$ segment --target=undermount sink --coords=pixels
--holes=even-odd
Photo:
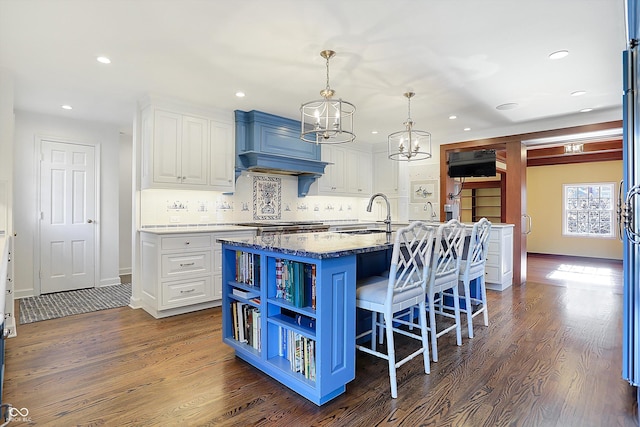
[[[371,234],[380,233],[384,233],[387,231],[380,229],[357,229],[353,230],[344,230],[338,231],[339,233],[354,234]]]

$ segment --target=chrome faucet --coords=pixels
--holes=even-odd
[[[387,213],[386,220],[385,218],[384,222],[386,225],[386,230],[387,234],[392,232],[391,225],[391,213],[390,204],[387,197],[383,194],[381,193],[377,193],[373,195],[372,195],[369,201],[367,208],[367,212],[371,212],[372,210],[372,206],[374,199],[378,196],[383,198],[384,199],[386,203]]]
[[[433,206],[431,201],[427,201],[425,204],[424,209],[425,211],[429,211],[428,207],[429,209],[430,207],[430,217],[431,221],[434,221],[436,216]]]

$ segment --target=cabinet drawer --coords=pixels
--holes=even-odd
[[[211,251],[205,251],[201,252],[196,252],[181,254],[170,254],[162,256],[162,277],[167,278],[184,275],[199,274],[206,274],[211,273]]]
[[[207,276],[186,281],[172,282],[166,282],[162,284],[162,299],[161,304],[162,308],[167,308],[195,304],[213,300],[213,289],[211,276]]]
[[[485,267],[485,282],[496,283],[501,283],[501,279],[498,267],[494,267],[487,264]]]
[[[204,235],[171,237],[162,237],[161,249],[164,250],[185,249],[194,248],[206,248],[211,247],[211,236],[208,234]]]

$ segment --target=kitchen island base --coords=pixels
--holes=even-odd
[[[355,379],[355,303],[356,255],[319,259],[282,253],[273,250],[249,248],[222,241],[223,285],[223,341],[234,349],[237,356],[317,405],[321,405],[345,392],[347,383]]]

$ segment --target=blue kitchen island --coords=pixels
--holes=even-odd
[[[316,404],[321,405],[346,391],[346,384],[355,378],[355,347],[356,325],[355,290],[357,277],[379,273],[389,268],[393,237],[385,233],[358,235],[343,233],[323,232],[279,235],[238,239],[218,239],[222,244],[223,310],[222,341],[234,348],[236,355]]]

